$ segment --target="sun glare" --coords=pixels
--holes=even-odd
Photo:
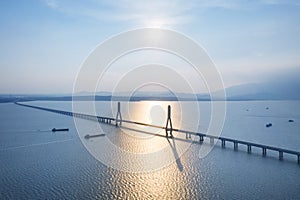
[[[162,28],[167,26],[168,25],[168,21],[164,19],[161,19],[157,18],[155,19],[145,20],[144,23],[145,26],[151,28]]]

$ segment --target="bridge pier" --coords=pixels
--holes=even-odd
[[[238,150],[238,143],[236,142],[234,142],[234,150]]]
[[[283,160],[283,152],[281,151],[279,151],[279,160]]]
[[[297,161],[299,165],[300,163],[300,155],[297,155]]]
[[[203,143],[204,139],[203,135],[199,135],[199,142],[202,143]]]
[[[266,148],[264,146],[262,149],[262,155],[265,156],[266,156]]]
[[[250,153],[251,153],[251,145],[249,143],[247,146],[247,152]]]
[[[222,139],[221,138],[222,148],[225,148],[225,141],[226,140]]]
[[[213,145],[214,143],[214,138],[210,137],[210,145]]]
[[[186,139],[191,139],[191,133],[187,132],[186,133]]]

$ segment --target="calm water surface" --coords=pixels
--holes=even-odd
[[[144,136],[141,132],[129,131],[123,132],[113,127],[103,125],[103,131],[114,144],[130,152],[146,153],[155,151],[157,147],[163,147],[171,158],[177,153],[181,155],[179,159],[158,170],[143,173],[125,172],[108,167],[95,159],[88,151],[80,140],[81,135],[77,133],[73,118],[44,111],[19,106],[12,104],[0,104],[0,199],[115,199],[134,198],[143,199],[147,198],[158,199],[300,199],[300,166],[296,162],[296,157],[287,156],[284,161],[279,161],[276,154],[269,153],[267,157],[262,157],[259,149],[253,149],[253,154],[247,154],[245,147],[239,147],[240,151],[234,151],[231,144],[224,149],[217,144],[205,158],[199,158],[199,152],[206,144],[201,145],[197,142],[188,142],[188,149],[181,151],[181,146],[187,142],[172,139],[169,144],[165,138],[153,136],[140,139],[137,143],[135,138]],[[229,137],[296,150],[300,152],[300,101],[258,101],[256,102],[228,102],[226,120],[222,135]],[[168,104],[172,105],[172,118],[175,127],[194,129],[194,118],[195,110],[189,102],[183,102],[181,107],[172,102],[136,102],[122,107],[123,118],[157,124],[164,125],[166,116],[165,109]],[[210,117],[209,102],[202,102],[200,108],[200,123],[197,129],[203,132],[207,131]],[[30,102],[29,104],[65,110],[72,110],[71,102]],[[110,102],[97,102],[95,106],[98,114],[109,116],[114,116],[115,107],[111,108]],[[49,130],[55,127],[68,127],[71,131],[53,133]],[[123,166],[130,167],[136,167],[140,163],[131,160]],[[87,132],[92,132],[96,125],[92,122],[88,122]],[[90,144],[101,144],[101,138],[95,138]],[[273,123],[272,128],[266,128],[265,123]],[[164,135],[161,131],[151,129],[150,131]],[[287,122],[292,118],[294,122]]]

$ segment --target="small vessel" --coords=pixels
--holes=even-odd
[[[60,129],[53,128],[52,131],[52,132],[63,131],[69,131],[69,129],[68,128],[64,128]]]
[[[97,137],[105,136],[105,134],[101,134],[91,135],[88,134],[83,137],[86,139]]]
[[[267,123],[269,124],[266,124],[267,129],[268,128],[272,126],[272,123]]]

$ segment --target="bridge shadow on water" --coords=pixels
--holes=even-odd
[[[186,139],[171,137],[173,138],[166,138],[166,136],[164,135],[159,134],[150,132],[137,129],[127,127],[123,126],[122,125],[121,129],[125,129],[131,131],[145,134],[160,137],[166,139],[167,139],[168,143],[172,150],[173,155],[175,159],[178,170],[181,172],[183,171],[183,166],[178,153],[176,146],[176,139],[177,141],[193,143],[194,141]],[[97,135],[93,136],[91,137],[97,137]]]
[[[176,148],[176,145],[174,137],[172,139],[171,137],[172,143],[172,145],[169,138],[167,138],[167,140],[173,152],[174,157],[176,161],[177,166],[180,172],[181,171],[182,173],[183,169],[183,165],[182,164]]]

